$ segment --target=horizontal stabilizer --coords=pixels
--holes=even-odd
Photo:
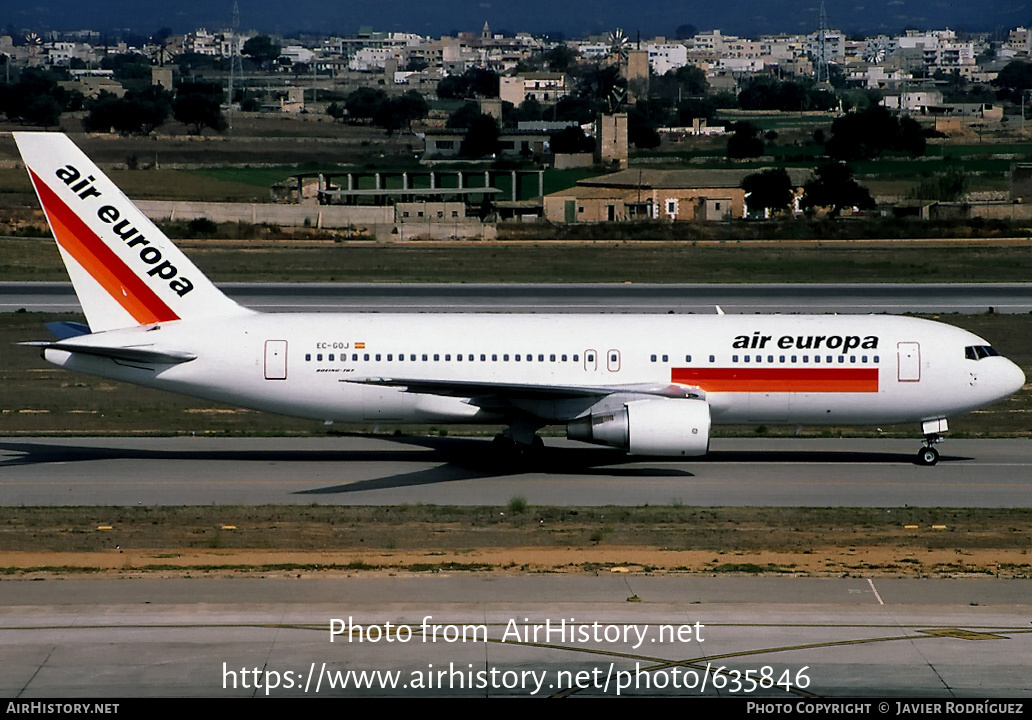
[[[197,356],[189,353],[173,351],[161,351],[138,347],[111,347],[58,341],[60,342],[27,342],[18,344],[28,346],[39,347],[43,350],[55,350],[103,357],[118,361],[163,365],[178,364],[194,360]]]
[[[82,323],[72,322],[52,322],[45,323],[45,327],[54,335],[57,340],[63,340],[74,337],[91,334],[91,330],[88,325]]]

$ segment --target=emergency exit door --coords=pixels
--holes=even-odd
[[[921,367],[919,342],[900,342],[897,347],[898,363],[898,380],[901,382],[918,382],[920,379]]]
[[[285,380],[287,377],[287,341],[283,340],[268,340],[265,344],[265,379],[270,380]]]

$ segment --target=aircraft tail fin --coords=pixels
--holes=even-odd
[[[184,319],[252,313],[223,294],[108,178],[65,134],[40,132],[14,132],[15,139],[92,332]]]

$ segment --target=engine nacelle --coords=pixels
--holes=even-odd
[[[662,456],[700,456],[708,452],[711,421],[709,405],[704,400],[652,398],[627,402],[612,411],[595,412],[570,422],[567,427],[567,438],[625,449],[634,454]]]

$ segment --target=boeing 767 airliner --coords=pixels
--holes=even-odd
[[[716,315],[708,316],[543,314],[261,314],[242,307],[222,293],[65,135],[54,133],[14,133],[15,138],[89,325],[64,326],[55,341],[36,343],[46,361],[71,370],[284,415],[334,422],[487,423],[507,425],[501,441],[523,451],[540,442],[535,433],[547,425],[565,425],[568,437],[646,455],[695,456],[708,452],[711,424],[868,425],[916,423],[925,437],[917,462],[932,465],[949,416],[969,412],[1014,393],[1025,383],[1022,370],[972,333],[937,322],[894,316],[858,315]]]

